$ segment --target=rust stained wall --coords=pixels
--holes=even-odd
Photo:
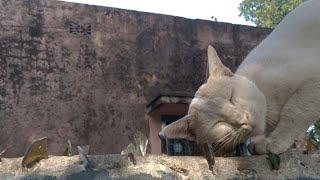
[[[181,91],[194,92],[204,80],[206,64],[206,48],[210,44],[215,46],[224,63],[234,71],[250,50],[269,34],[271,30],[265,29],[199,20],[192,20],[176,17],[116,9],[45,0],[29,0],[25,1],[3,0],[0,5],[0,149],[10,146],[6,156],[10,157],[23,155],[34,139],[44,136],[49,137],[49,148],[50,154],[60,154],[65,150],[67,138],[76,145],[91,144],[91,154],[119,153],[129,142],[132,135],[136,130],[141,130],[148,135],[148,121],[146,117],[147,109],[145,104],[160,91]],[[92,35],[80,35],[70,34],[68,26],[72,23],[77,23],[81,25],[92,25]]]

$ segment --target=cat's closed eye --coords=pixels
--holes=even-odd
[[[229,100],[232,105],[235,105],[234,100],[234,95],[232,90]]]

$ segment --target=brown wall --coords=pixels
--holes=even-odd
[[[0,149],[10,146],[6,156],[20,156],[24,154],[27,148],[34,139],[44,136],[49,137],[49,154],[62,154],[68,138],[73,144],[91,144],[91,154],[119,153],[129,142],[130,137],[136,130],[140,130],[148,134],[148,125],[146,103],[161,91],[181,91],[194,92],[205,79],[206,55],[206,48],[210,44],[215,46],[224,63],[234,71],[249,51],[270,33],[271,29],[266,29],[200,20],[191,20],[183,18],[102,7],[83,5],[46,0],[26,0],[22,1],[8,0],[2,0],[0,5]],[[70,34],[69,27],[73,22],[82,25],[91,25],[92,35]]]

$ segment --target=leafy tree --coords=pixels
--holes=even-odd
[[[243,16],[246,20],[246,21],[250,21],[254,23],[258,26],[272,28],[274,28],[284,17],[287,14],[296,7],[303,2],[308,0],[243,0],[240,4],[238,8],[239,8],[240,12],[239,16]]]
[[[307,134],[308,139],[319,147],[320,147],[320,120],[317,121],[317,122],[308,129]]]

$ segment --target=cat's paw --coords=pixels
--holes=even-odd
[[[259,142],[250,143],[248,147],[248,149],[250,153],[255,155],[260,154],[266,154],[268,153],[267,149],[268,145],[271,141],[266,138],[264,138],[258,141]]]
[[[270,138],[264,138],[259,141],[258,142],[249,144],[248,148],[251,154],[266,154],[270,153],[275,154],[280,154],[284,152],[288,149],[286,145],[282,142],[280,142],[277,140],[273,140]]]

